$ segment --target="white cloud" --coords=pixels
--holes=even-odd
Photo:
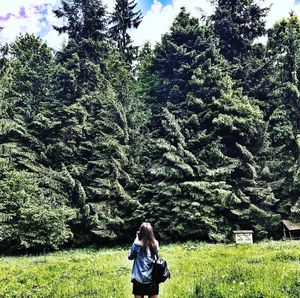
[[[53,26],[57,26],[59,27],[63,25],[63,20],[56,17],[54,13],[52,8],[48,13],[47,18],[49,22],[50,25],[51,23],[51,29],[43,36],[43,40],[47,42],[48,46],[56,50],[60,50],[63,46],[63,45],[67,43],[68,37],[66,33],[60,34],[55,30],[54,31]]]
[[[5,0],[0,2],[0,26],[4,28],[0,33],[0,42],[3,43],[7,42],[11,42],[21,33],[32,33],[37,35],[40,31],[47,30],[47,17],[51,12],[54,6],[57,2],[57,0],[33,0],[27,1],[21,0],[17,0],[9,1]]]
[[[148,41],[152,44],[160,40],[162,34],[168,31],[179,12],[181,7],[185,6],[190,13],[194,16],[199,17],[202,15],[201,10],[208,14],[212,14],[213,8],[210,3],[206,0],[198,1],[200,0],[191,0],[187,1],[183,0],[173,0],[172,4],[167,5],[163,6],[161,2],[157,0],[155,0],[150,9],[145,15],[142,22],[138,28],[138,29],[132,32],[132,37],[136,45],[141,45]]]
[[[63,46],[67,43],[68,39],[68,38],[67,34],[58,34],[58,32],[52,29],[43,37],[43,40],[47,42],[47,45],[55,50],[61,50]]]
[[[21,33],[32,33],[37,35],[43,31],[43,39],[47,42],[49,46],[55,49],[60,49],[67,40],[67,35],[63,34],[59,35],[52,27],[54,25],[58,26],[63,22],[56,18],[52,11],[60,2],[60,0],[6,0],[0,0],[0,27],[4,28],[0,33],[0,43],[12,42]],[[112,12],[115,5],[115,0],[105,0],[102,2],[106,5],[108,12]],[[43,17],[46,17],[47,22],[43,21]]]
[[[33,6],[39,6],[37,5],[47,4],[52,5],[54,6],[57,2],[57,0],[25,0],[27,1],[21,0],[12,0],[14,1],[1,0],[0,3],[0,15],[2,16],[8,13],[18,14],[19,10],[20,12],[20,7],[29,8]]]
[[[112,12],[115,6],[116,1],[114,0],[103,0],[103,4],[106,5],[108,12]]]
[[[148,41],[150,41],[152,45],[159,41],[162,35],[169,30],[176,16],[180,12],[180,7],[185,6],[192,16],[200,17],[203,11],[209,16],[213,11],[213,7],[208,0],[173,0],[171,5],[163,6],[159,0],[154,0],[151,9],[146,14],[138,29],[132,32],[132,37],[136,45],[141,45]],[[272,4],[270,13],[267,18],[267,27],[269,28],[273,26],[275,22],[284,17],[288,17],[291,10],[293,10],[300,18],[300,4],[295,5],[295,0],[267,0],[259,2],[262,7],[267,7]]]
[[[0,0],[0,26],[5,27],[0,33],[0,43],[9,42],[13,41],[18,34],[26,32],[37,34],[43,32],[43,38],[52,48],[59,49],[66,40],[66,35],[60,35],[48,25],[59,25],[60,20],[55,17],[52,12],[53,8],[61,1],[59,0]],[[131,34],[136,45],[141,45],[148,41],[154,44],[159,41],[162,35],[169,30],[176,16],[179,12],[181,7],[185,6],[190,13],[196,17],[200,17],[203,11],[209,16],[213,11],[213,7],[208,0],[173,0],[171,4],[165,6],[158,0],[154,0],[151,8],[145,15],[143,21],[137,30],[133,30]],[[297,15],[300,16],[300,4],[295,6],[295,0],[260,0],[262,6],[268,6],[272,4],[271,10],[267,19],[267,27],[271,27],[277,21],[284,17],[288,17],[291,10],[294,10]],[[113,9],[115,4],[115,0],[102,0],[107,7],[110,13]],[[42,20],[46,14],[48,23]]]
[[[279,0],[266,0],[260,4],[262,5],[260,6],[267,7],[271,6],[271,9],[268,15],[267,20],[267,28],[268,28],[272,27],[275,23],[276,22],[283,18],[289,17],[289,13],[293,10],[299,17],[300,15],[300,5],[295,5],[295,0],[283,0],[285,1]]]

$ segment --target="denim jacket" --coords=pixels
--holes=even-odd
[[[146,253],[142,250],[140,242],[136,239],[133,244],[128,254],[128,259],[130,260],[134,260],[131,276],[131,281],[135,280],[139,282],[144,284],[151,283],[153,265],[155,261],[155,256],[151,253],[149,249],[148,249]],[[159,245],[157,241],[156,243],[157,245],[157,249],[159,249]]]

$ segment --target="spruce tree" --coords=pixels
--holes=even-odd
[[[216,8],[214,13],[209,19],[214,32],[220,43],[220,52],[231,64],[231,74],[234,80],[237,80],[237,85],[243,87],[246,92],[252,96],[256,96],[257,86],[260,86],[262,80],[268,70],[268,60],[266,57],[264,46],[255,40],[266,34],[266,30],[265,25],[266,21],[266,17],[270,9],[269,7],[261,8],[257,0],[243,0],[239,1],[233,0],[211,0]]]
[[[2,164],[0,191],[1,195],[0,226],[0,246],[3,251],[16,252],[24,251],[33,252],[39,252],[51,249],[57,249],[71,240],[72,234],[69,229],[70,220],[74,219],[75,211],[69,207],[69,199],[63,182],[59,173],[49,167],[50,162],[47,158],[49,121],[49,115],[51,80],[55,65],[51,50],[38,38],[27,34],[18,37],[16,41],[7,47],[3,63],[1,82],[1,93],[0,104],[1,108],[0,129],[0,156]]]
[[[267,77],[267,81],[272,90],[266,99],[268,106],[268,129],[270,153],[271,158],[268,161],[266,166],[270,174],[270,178],[272,182],[274,191],[280,200],[278,207],[278,212],[287,218],[292,217],[299,219],[299,200],[298,196],[299,190],[299,124],[299,113],[300,109],[299,102],[299,60],[300,24],[299,19],[292,14],[288,19],[284,19],[277,23],[268,32],[269,37],[267,46],[273,63],[273,72]]]
[[[62,1],[60,7],[53,11],[57,18],[63,19],[67,21],[67,23],[59,27],[54,25],[54,29],[61,33],[67,33],[70,39],[74,39],[76,41],[81,41],[84,39],[103,40],[106,34],[106,11],[104,6],[101,0],[66,0]]]
[[[263,237],[273,216],[271,209],[275,202],[271,189],[257,181],[257,162],[254,155],[258,146],[256,141],[263,123],[261,112],[255,102],[238,91],[233,91],[233,84],[228,74],[228,65],[220,55],[217,49],[217,43],[209,27],[199,25],[198,20],[191,18],[183,8],[172,27],[170,34],[166,34],[154,52],[153,63],[150,67],[153,71],[153,79],[156,83],[151,90],[152,99],[149,103],[154,120],[150,125],[154,144],[149,149],[150,169],[149,174],[150,178],[141,187],[140,193],[147,204],[145,217],[154,216],[158,223],[167,233],[169,238],[178,239],[189,238],[221,240],[230,235],[231,229],[242,227],[254,228]],[[266,202],[264,195],[256,195],[263,192],[269,196]]]
[[[136,179],[139,167],[134,163],[137,155],[132,148],[135,144],[133,135],[139,138],[135,128],[136,122],[138,102],[135,98],[132,75],[129,74],[120,53],[109,44],[106,33],[106,16],[104,12],[102,16],[89,25],[95,28],[90,32],[105,29],[102,35],[89,35],[85,33],[69,40],[67,47],[57,56],[60,66],[57,72],[57,86],[54,95],[58,126],[55,136],[52,154],[52,158],[58,164],[63,163],[70,175],[70,179],[74,179],[78,188],[73,197],[75,206],[81,209],[82,220],[73,228],[78,232],[79,241],[94,241],[101,243],[117,239],[124,238],[129,227],[126,221],[130,219],[134,209],[138,204],[132,196],[133,192],[137,187]],[[78,11],[83,10],[83,4],[69,2],[68,6],[63,5],[58,16],[66,15],[70,18],[69,27],[61,28],[59,32],[69,32],[73,38],[73,19],[71,7]],[[94,2],[89,2],[90,8],[84,7],[86,11],[102,10],[99,3],[93,7]],[[57,160],[57,152],[62,152]],[[84,26],[84,21],[77,26]],[[87,13],[81,13],[87,18]]]
[[[212,1],[216,8],[215,12],[211,17],[214,32],[220,38],[220,52],[228,61],[240,61],[245,57],[249,55],[253,46],[253,41],[266,33],[265,24],[265,18],[270,8],[261,8],[258,3],[253,0],[244,0],[240,1],[232,0],[214,0]]]
[[[51,50],[38,38],[28,34],[18,37],[16,41],[8,47],[7,53],[3,67],[2,90],[2,103],[4,115],[2,129],[2,149],[6,145],[15,148],[11,153],[11,160],[16,168],[21,169],[34,170],[38,170],[40,164],[46,164],[45,154],[46,150],[46,137],[42,128],[46,120],[42,115],[48,112],[48,98],[51,86],[51,76],[54,70],[54,62]]]
[[[107,91],[107,81],[104,77],[106,67],[107,47],[107,24],[105,8],[101,1],[63,1],[60,7],[54,12],[58,18],[63,18],[68,22],[63,26],[54,28],[60,33],[67,33],[69,38],[68,45],[56,54],[58,66],[54,75],[55,86],[52,93],[53,99],[51,108],[54,113],[53,121],[54,127],[49,148],[48,154],[53,166],[66,173],[66,178],[70,187],[69,191],[72,196],[72,206],[80,209],[80,213],[77,221],[72,228],[75,233],[76,243],[91,242],[90,218],[90,208],[87,202],[88,198],[85,187],[90,183],[85,175],[88,163],[93,153],[95,137],[95,130],[101,130],[94,121],[96,114],[104,108],[102,103]]]
[[[138,47],[132,45],[132,41],[128,31],[133,29],[137,29],[140,24],[142,20],[142,15],[141,11],[135,11],[137,4],[136,0],[117,0],[115,6],[114,11],[111,16],[110,21],[111,26],[110,31],[110,35],[112,40],[116,42],[121,55],[126,62],[131,65],[137,54]]]
[[[216,215],[215,204],[222,210],[224,201],[230,194],[230,186],[221,180],[214,181],[206,178],[206,174],[209,168],[205,160],[199,158],[200,154],[198,145],[194,143],[193,136],[200,139],[203,134],[198,122],[198,116],[190,111],[191,105],[197,110],[197,99],[194,107],[189,94],[191,87],[191,82],[196,70],[201,67],[212,54],[215,42],[208,27],[200,26],[196,18],[191,18],[183,8],[171,28],[171,33],[163,36],[162,43],[155,48],[153,57],[150,58],[149,71],[142,71],[148,75],[140,80],[148,86],[153,82],[148,97],[148,104],[152,113],[150,125],[152,142],[146,152],[149,159],[149,170],[145,173],[146,178],[140,189],[140,196],[145,206],[145,218],[153,218],[165,238],[174,239],[207,239],[220,240],[225,238],[227,228],[224,224],[225,218],[220,214]],[[153,76],[148,76],[151,72]]]
[[[38,253],[60,248],[71,240],[73,235],[70,229],[69,223],[75,216],[75,210],[67,206],[68,204],[67,198],[63,192],[59,194],[45,185],[46,178],[38,174],[25,171],[7,170],[1,175],[0,186],[0,249],[1,253],[27,253],[31,252]]]

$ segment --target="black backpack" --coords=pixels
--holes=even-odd
[[[158,254],[156,254],[156,257],[153,268],[152,275],[153,281],[154,279],[157,283],[161,283],[163,282],[168,278],[170,278],[170,272],[168,268],[167,263],[166,261],[158,257]]]

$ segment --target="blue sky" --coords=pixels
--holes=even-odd
[[[52,25],[59,25],[58,21],[53,15],[52,10],[59,5],[61,0],[0,0],[0,26],[5,28],[0,33],[0,43],[12,42],[18,34],[26,32],[33,33],[40,36],[53,48],[60,48],[62,44],[66,41],[66,36],[58,36],[56,32],[52,29]],[[138,29],[132,32],[132,37],[136,45],[142,45],[145,41],[149,41],[153,44],[159,40],[162,34],[168,30],[177,14],[182,6],[186,6],[188,11],[194,16],[199,17],[199,7],[209,15],[214,11],[209,0],[138,0],[139,8],[143,11],[144,17],[143,21]],[[290,11],[294,10],[299,17],[300,15],[300,0],[266,0],[261,2],[263,6],[267,6],[273,3],[271,11],[267,19],[267,26],[270,27],[282,17],[288,17]],[[110,12],[115,4],[115,0],[101,0],[107,5]]]
[[[153,2],[152,0],[143,0],[139,2],[144,2],[146,7],[147,7],[147,11],[148,10],[150,9]],[[170,4],[172,1],[173,0],[162,0],[160,1],[164,6]],[[300,0],[299,1],[300,3]]]

